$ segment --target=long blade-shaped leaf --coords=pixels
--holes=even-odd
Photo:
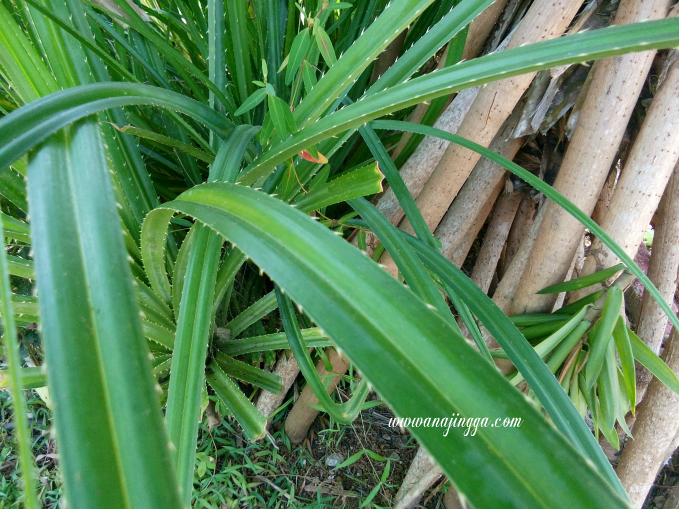
[[[95,123],[86,120],[52,138],[32,155],[29,164],[29,188],[36,266],[50,394],[54,401],[54,416],[62,460],[61,467],[69,506],[74,508],[142,506],[152,508],[179,508],[180,504],[168,446],[142,332],[118,216],[112,193],[101,140]]]
[[[234,243],[277,282],[333,339],[400,416],[449,418],[458,414],[465,417],[506,415],[520,416],[523,420],[520,428],[480,428],[472,441],[457,429],[444,437],[440,428],[412,427],[413,432],[476,506],[555,507],[626,507],[624,503],[595,470],[591,468],[563,437],[546,422],[482,357],[463,341],[448,341],[454,332],[441,317],[365,256],[303,213],[267,195],[242,186],[225,184],[208,184],[194,188],[151,214],[175,210],[194,216]],[[416,374],[417,384],[393,384],[394,380]],[[371,362],[378,355],[380,363]]]
[[[227,118],[201,103],[183,95],[156,87],[130,83],[99,83],[67,89],[36,100],[0,119],[0,168],[6,168],[22,155],[60,128],[89,115],[106,109],[129,105],[152,105],[169,108],[191,116],[204,124],[222,136],[226,135],[234,126]]]

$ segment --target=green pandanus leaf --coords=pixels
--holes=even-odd
[[[510,429],[480,429],[473,441],[454,431],[444,437],[440,429],[419,427],[411,429],[419,441],[433,453],[444,469],[476,506],[583,507],[625,507],[625,503],[597,471],[587,464],[562,435],[555,430],[476,352],[459,337],[440,315],[361,253],[304,214],[267,195],[242,186],[216,183],[199,186],[183,194],[178,200],[163,205],[150,215],[163,214],[171,210],[191,215],[232,242],[273,279],[334,341],[400,416],[477,416],[501,414],[522,417],[522,427]],[[393,384],[399,377],[417,377],[418,384]],[[475,313],[483,316],[478,303],[470,302]],[[463,463],[457,460],[461,455],[467,460]],[[378,355],[380,363],[371,362]],[[569,398],[559,387],[571,407]]]
[[[148,357],[148,350],[144,341],[128,262],[97,123],[86,119],[54,136],[31,155],[29,163],[29,186],[37,284],[40,295],[40,309],[50,392],[54,405],[54,420],[59,439],[60,466],[69,506],[74,508],[119,507],[180,508],[179,495]]]

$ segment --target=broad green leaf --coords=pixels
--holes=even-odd
[[[609,343],[612,342],[612,334],[617,321],[620,315],[623,303],[623,295],[622,291],[619,287],[614,285],[609,289],[597,328],[596,334],[590,335],[590,355],[585,370],[587,387],[591,388],[599,375],[603,365]]]
[[[555,293],[568,292],[588,287],[606,280],[625,268],[624,264],[618,264],[612,267],[598,271],[592,274],[575,279],[562,283],[550,286],[539,291],[538,294],[550,294]]]
[[[267,90],[264,88],[257,90],[250,95],[236,111],[234,115],[239,116],[254,108],[262,102],[267,95]]]
[[[632,348],[623,317],[619,316],[613,331],[613,336],[620,361],[624,383],[624,387],[626,391],[628,400],[634,414],[636,403],[636,381],[634,359]]]
[[[175,461],[181,497],[185,504],[190,502],[199,423],[201,392],[204,385],[205,363],[212,316],[212,310],[218,264],[223,238],[210,229],[202,225],[197,225],[188,259],[176,330],[166,413],[166,426],[169,437],[175,448]]]
[[[321,26],[316,25],[314,28],[314,37],[320,52],[329,68],[333,66],[337,61],[335,51],[328,35]]]
[[[503,415],[521,415],[523,426],[509,430],[480,430],[473,441],[453,432],[445,437],[435,428],[412,428],[421,443],[436,454],[436,459],[476,507],[510,503],[532,507],[576,506],[581,507],[621,507],[625,504],[558,432],[554,429],[476,352],[463,341],[449,341],[454,333],[442,318],[356,249],[302,213],[267,195],[242,186],[225,184],[207,184],[189,190],[178,200],[165,204],[152,215],[172,209],[194,216],[234,243],[303,307],[308,316],[329,334],[398,415],[418,416],[425,407],[429,415],[484,415],[502,410]],[[420,383],[395,386],[393,377],[411,376],[416,371]],[[472,309],[483,321],[491,310]],[[581,426],[589,434],[577,411],[572,410],[578,421],[570,425]],[[555,419],[565,411],[549,407],[550,416]],[[486,489],[487,483],[504,486],[502,490]],[[454,458],[461,455],[471,459],[463,465]],[[377,352],[380,356],[380,365],[369,361]],[[558,384],[558,389],[571,408],[572,404]],[[539,361],[551,380],[556,382],[543,363]],[[590,434],[588,439],[598,448]]]
[[[661,382],[676,393],[679,394],[679,380],[673,372],[634,332],[627,328],[627,332],[630,340],[635,360],[636,360],[651,372]]]
[[[362,168],[343,174],[324,185],[320,185],[306,194],[299,196],[294,202],[295,206],[306,212],[320,209],[327,206],[360,197],[376,194],[383,191],[381,183],[383,176],[375,162]]]
[[[289,128],[290,123],[287,117],[292,115],[288,106],[283,100],[275,96],[269,95],[268,98],[269,111],[273,125],[275,128],[280,139],[285,140],[290,131]]]
[[[311,43],[311,38],[308,29],[304,29],[298,33],[293,42],[288,57],[285,80],[286,85],[290,85],[292,82],[304,60],[304,57]]]
[[[209,181],[218,181],[233,182],[236,178],[246,151],[254,136],[261,128],[248,125],[242,125],[235,128],[231,134],[221,144],[215,160],[210,170]]]

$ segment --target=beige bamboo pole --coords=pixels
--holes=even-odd
[[[535,72],[488,84],[479,93],[457,132],[461,136],[474,141],[484,146],[488,146],[504,122],[510,114],[533,79]],[[444,216],[453,200],[479,160],[480,156],[474,152],[457,145],[450,145],[441,159],[416,200],[424,218],[430,229],[434,230]],[[510,48],[559,36],[564,32],[579,9],[583,0],[536,0],[526,14],[508,44]],[[411,232],[409,224],[404,220],[401,227]]]
[[[629,155],[601,226],[628,255],[634,256],[653,215],[657,208],[671,174],[679,158],[679,69],[679,65],[674,64],[671,68],[656,94]],[[586,275],[617,264],[620,260],[598,239],[594,239],[581,274]],[[570,299],[576,300],[598,290],[602,285],[595,285],[574,293]]]
[[[507,172],[504,168],[487,159],[483,158],[479,161],[435,231],[435,235],[442,245],[441,253],[458,267],[462,265],[470,249],[472,244],[491,211],[494,203],[504,187]],[[523,138],[514,139],[509,137],[515,126],[520,114],[521,108],[516,108],[514,112],[507,120],[490,145],[490,149],[508,159],[513,159],[523,143]],[[383,256],[382,263],[389,267],[391,261]]]
[[[277,395],[264,390],[260,394],[256,403],[256,408],[268,419],[270,415],[278,409],[283,402],[290,388],[299,374],[300,369],[293,355],[290,353],[286,356],[285,351],[279,358],[272,373],[281,377],[283,390]]]
[[[660,203],[656,217],[655,232],[648,272],[648,277],[656,286],[665,300],[671,304],[673,300],[679,279],[678,273],[679,269],[679,164],[677,164]],[[668,318],[648,292],[644,292],[642,299],[640,318],[636,331],[638,335],[651,349],[657,353],[663,340]],[[637,398],[640,402],[652,376],[644,367],[638,366],[637,375]]]
[[[637,416],[633,429],[634,438],[627,441],[618,465],[616,472],[634,507],[641,508],[659,470],[666,460],[666,452],[673,441],[679,428],[679,396],[656,379],[650,383],[646,396],[637,409]],[[679,332],[673,330],[663,356],[664,360],[675,374],[679,374]]]
[[[471,22],[468,33],[462,57],[462,60],[468,60],[478,56],[488,36],[493,28],[506,4],[508,0],[497,0],[492,4]],[[429,106],[429,102],[418,104],[409,117],[407,121],[418,123],[422,120]],[[397,145],[391,155],[394,161],[401,152],[410,138],[412,133],[405,132]],[[440,69],[444,67],[447,56],[448,46],[447,46],[439,61],[437,68]]]
[[[426,182],[451,143],[435,137],[426,136],[401,168],[399,172],[412,196],[416,199]],[[461,124],[482,87],[475,87],[464,90],[457,94],[434,124],[435,128],[454,134]],[[379,198],[376,204],[377,209],[394,224],[398,224],[404,218],[404,213],[392,189],[387,189]],[[379,242],[375,235],[369,232],[366,236],[367,251],[370,256]],[[496,51],[501,51],[507,47],[510,38],[506,38]],[[356,244],[356,239],[352,239],[352,243]]]
[[[414,458],[394,500],[394,509],[410,509],[416,506],[423,494],[434,482],[441,477],[443,471],[428,453],[421,446]]]
[[[450,485],[448,490],[445,494],[443,499],[446,509],[467,509],[466,503],[463,507],[461,500],[461,496],[454,486]]]
[[[505,244],[513,221],[522,198],[521,193],[513,192],[508,194],[504,194],[498,199],[474,267],[471,276],[472,281],[482,290],[487,293],[497,266],[500,255]]]
[[[591,215],[620,143],[640,91],[651,65],[655,51],[625,55],[596,62],[593,69],[594,74],[572,139],[567,150],[554,186],[561,193],[586,213]],[[557,205],[547,202],[545,215],[527,267],[516,294],[512,312],[517,313],[540,311],[548,311],[554,303],[555,296],[536,295],[537,291],[546,286],[563,281],[585,227]],[[669,0],[621,0],[614,24],[620,25],[637,21],[662,18],[667,14]]]
[[[523,241],[526,237],[533,223],[533,219],[536,213],[537,203],[528,195],[524,195],[522,199],[517,212],[508,237],[504,257],[498,265],[498,276],[501,281],[507,269],[511,264]]]
[[[289,413],[285,423],[285,433],[293,443],[300,443],[306,438],[309,428],[318,414],[320,412],[308,405],[317,405],[318,401],[309,385],[307,385]],[[333,349],[326,349],[327,357],[332,366],[332,371],[330,372],[325,369],[325,364],[322,359],[317,365],[316,370],[321,377],[326,376],[332,372],[338,376],[332,376],[328,391],[329,395],[335,389],[343,374],[347,371],[349,364],[348,360],[342,357]]]
[[[455,265],[461,267],[473,243],[491,211],[494,204],[505,184],[506,169],[485,158],[478,162],[472,173],[434,233],[436,238],[442,243],[441,253]],[[514,139],[510,137],[522,110],[518,106],[511,116],[507,119],[491,144],[490,149],[510,160],[514,158],[523,142],[523,138]],[[397,269],[390,256],[386,253],[379,260],[393,276],[397,276]]]

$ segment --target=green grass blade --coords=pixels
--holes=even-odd
[[[231,337],[235,337],[254,323],[277,308],[276,292],[272,291],[254,303],[232,320],[224,326],[231,331]]]
[[[35,279],[35,273],[34,266],[32,260],[29,260],[15,256],[7,255],[7,269],[9,274],[30,279]]]
[[[441,294],[424,266],[412,249],[403,240],[396,229],[377,209],[364,199],[350,200],[349,205],[360,214],[380,240],[393,259],[411,290],[429,306],[437,310],[455,332],[461,337],[461,332]]]
[[[3,75],[11,82],[14,89],[24,103],[28,103],[38,98],[60,90],[59,86],[34,48],[4,4],[0,4],[0,66],[3,70]],[[4,164],[0,164],[0,169],[4,168],[14,161]]]
[[[433,247],[437,247],[437,242],[425,221],[412,196],[392,160],[370,124],[359,127],[359,132],[365,141],[372,154],[379,163],[385,175],[386,179],[394,193],[406,216],[413,228],[417,236],[429,245]]]
[[[2,212],[0,212],[0,219],[4,233],[4,236],[15,239],[21,242],[30,243],[30,229],[29,225]]]
[[[44,366],[40,366],[38,367],[30,367],[18,369],[20,380],[20,386],[24,389],[31,389],[45,387],[47,384],[46,374]],[[12,387],[12,376],[6,376],[5,373],[9,373],[9,370],[0,371],[0,388],[4,389]]]
[[[140,84],[111,82],[80,86],[64,90],[32,102],[0,119],[0,168],[5,168],[57,130],[77,120],[102,110],[129,105],[152,105],[172,109],[188,115],[225,137],[235,127],[227,118],[201,103],[183,95],[159,88]]]
[[[340,424],[349,424],[355,420],[362,408],[363,404],[369,393],[369,389],[366,378],[362,379],[349,401],[339,404],[335,403],[329,395],[327,387],[320,377],[304,344],[293,306],[292,302],[287,296],[283,294],[279,286],[275,286],[275,292],[281,317],[291,350],[309,386],[318,400],[318,404]]]
[[[383,12],[347,50],[319,81],[313,89],[304,99],[297,108],[294,114],[297,125],[301,128],[310,125],[321,116],[324,112],[340,95],[370,64],[386,47],[397,36],[410,24],[412,20],[430,4],[433,0],[393,0]]]
[[[527,327],[547,322],[561,321],[565,318],[557,314],[539,313],[528,313],[530,314],[525,314],[510,316],[507,318],[517,327]]]
[[[14,171],[11,169],[0,173],[0,194],[4,197],[24,213],[28,213],[28,205],[26,197],[26,185],[23,177]]]
[[[24,485],[23,490],[23,501],[26,509],[38,509],[39,505],[37,497],[34,463],[32,452],[32,442],[29,430],[25,396],[23,391],[24,381],[21,375],[21,360],[11,300],[10,285],[7,258],[4,248],[0,254],[0,291],[4,346],[5,353],[8,365],[8,378],[10,383],[13,408],[13,419],[15,423],[15,437],[18,447],[20,468]]]
[[[606,427],[601,429],[612,434],[617,434],[614,430],[615,421],[619,404],[619,394],[617,370],[617,363],[615,353],[615,347],[612,340],[607,345],[603,365],[597,380],[597,388],[602,414],[602,421]],[[607,436],[610,442],[612,440]],[[612,445],[617,445],[612,442]]]
[[[224,0],[228,16],[229,32],[231,43],[230,48],[235,65],[235,68],[228,69],[230,73],[234,78],[234,84],[240,98],[241,104],[248,97],[253,90],[253,86],[252,66],[250,56],[250,46],[247,33],[247,25],[250,21],[247,11],[249,4],[239,0]],[[250,124],[250,115],[245,115],[245,117]]]
[[[603,294],[604,290],[600,290],[583,298],[582,298],[559,309],[553,313],[553,317],[555,315],[572,314],[577,312],[583,307],[588,304],[593,303]]]

